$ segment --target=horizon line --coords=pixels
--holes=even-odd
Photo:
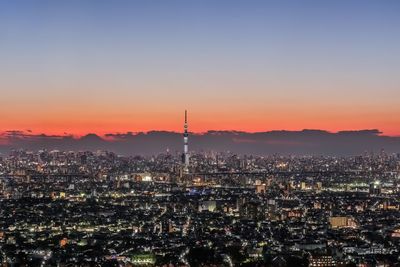
[[[41,136],[46,137],[72,137],[78,139],[86,136],[95,135],[102,138],[107,139],[110,137],[120,135],[132,135],[145,134],[157,132],[172,133],[181,134],[183,131],[169,130],[160,130],[160,129],[137,131],[118,131],[112,132],[112,131],[104,133],[103,134],[89,131],[83,134],[70,133],[66,132],[62,133],[40,132],[33,131],[28,129],[26,130],[17,130],[4,130],[0,131],[0,138],[12,137],[13,134],[21,136],[30,137],[37,137]],[[293,130],[281,129],[276,129],[260,131],[248,131],[244,130],[224,129],[211,129],[204,131],[189,131],[190,134],[195,135],[203,135],[208,133],[217,132],[245,133],[250,134],[264,133],[279,132],[297,132],[314,131],[323,132],[331,134],[334,134],[350,132],[374,132],[378,136],[396,137],[400,137],[400,134],[386,134],[377,128],[353,129],[334,130],[330,130],[314,128],[304,128],[302,129]]]

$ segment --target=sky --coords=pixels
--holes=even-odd
[[[102,134],[157,130],[182,131],[184,109],[189,109],[189,126],[191,131],[202,132],[209,130],[236,130],[252,132],[279,130],[323,129],[328,131],[378,129],[385,135],[400,136],[400,2],[396,0],[375,1],[369,0],[300,1],[212,0],[155,0],[151,1],[121,0],[108,1],[98,0],[0,1],[0,131],[18,130],[49,134],[70,134],[80,136],[90,133]]]

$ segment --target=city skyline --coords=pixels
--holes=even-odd
[[[147,267],[359,267],[400,266],[400,0],[111,0],[0,0],[0,267],[68,267]]]
[[[190,149],[188,155],[201,152],[218,152],[241,155],[257,155],[261,156],[276,155],[291,155],[304,156],[315,155],[338,156],[353,156],[367,154],[378,154],[383,151],[396,154],[400,149],[400,137],[381,136],[379,130],[345,131],[334,133],[318,130],[304,130],[300,131],[275,131],[255,133],[251,133],[232,131],[211,131],[201,134],[190,134]],[[110,133],[103,137],[93,134],[89,134],[81,137],[35,134],[27,132],[8,132],[0,136],[0,154],[6,155],[13,151],[21,149],[31,151],[47,150],[74,151],[109,151],[126,156],[146,155],[151,156],[162,154],[177,154],[182,156],[183,148],[182,132],[153,131],[146,133]]]
[[[30,130],[35,134],[84,136],[89,133],[98,134],[136,132],[158,130],[181,132],[180,113],[187,107],[191,112],[191,131],[199,133],[211,130],[233,130],[251,132],[282,130],[320,129],[329,131],[378,129],[385,135],[400,136],[399,79],[397,74],[400,69],[399,2],[387,0],[384,4],[373,1],[305,1],[300,4],[294,1],[217,1],[169,1],[155,5],[141,1],[84,1],[38,1],[33,4],[26,1],[0,2],[0,32],[2,36],[0,47],[0,84],[2,95],[0,102],[1,123],[0,132],[16,130],[23,131]]]

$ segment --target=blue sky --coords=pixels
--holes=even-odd
[[[321,128],[332,130],[344,129],[379,128],[390,134],[400,134],[398,100],[400,96],[400,1],[222,1],[98,1],[0,1],[0,87],[3,94],[0,111],[5,115],[4,129],[25,127],[40,131],[58,132],[62,131],[83,132],[86,124],[97,130],[103,129],[116,130],[177,129],[176,117],[185,107],[190,109],[199,131],[211,128],[254,130]],[[164,114],[174,119],[165,120]]]

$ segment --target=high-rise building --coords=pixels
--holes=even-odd
[[[184,150],[182,158],[183,168],[183,172],[184,174],[188,174],[189,172],[189,160],[188,141],[188,127],[187,116],[187,112],[185,109],[185,114],[184,133],[183,135],[184,139]]]
[[[382,189],[382,187],[380,183],[380,181],[376,181],[372,183],[370,183],[369,189],[369,193],[373,195],[377,195],[381,193]]]

